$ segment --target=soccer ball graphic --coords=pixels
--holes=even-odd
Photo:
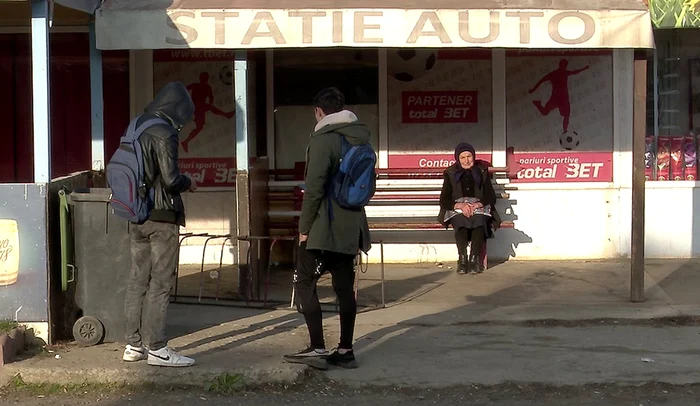
[[[564,150],[570,151],[576,149],[580,145],[580,141],[579,134],[575,131],[570,131],[563,133],[560,137],[559,142],[561,146]]]
[[[219,77],[221,81],[225,84],[230,86],[233,82],[233,72],[230,64],[225,64],[222,68],[219,73]]]
[[[426,49],[401,49],[397,50],[390,50],[388,53],[388,74],[392,77],[402,82],[411,82],[417,80],[425,75],[433,69],[437,60],[437,56],[434,51]]]

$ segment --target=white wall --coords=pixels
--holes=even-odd
[[[546,260],[579,259],[612,259],[630,256],[631,204],[631,189],[591,185],[589,189],[569,190],[526,189],[520,185],[521,190],[511,192],[511,197],[516,203],[511,207],[517,218],[514,229],[502,229],[496,232],[495,239],[487,241],[489,259]],[[646,227],[645,254],[647,258],[684,258],[700,256],[700,218],[693,213],[700,213],[700,182],[647,182],[646,193]],[[384,248],[384,257],[386,262],[422,262],[429,263],[456,260],[457,252],[453,243],[443,244],[387,244]],[[379,261],[379,245],[375,244],[370,254],[370,262]],[[423,207],[416,210],[422,215],[437,211],[428,207]],[[452,231],[448,231],[443,238],[450,238]],[[505,211],[502,202],[499,206],[499,212]]]

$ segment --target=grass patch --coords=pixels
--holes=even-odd
[[[221,395],[229,395],[243,390],[246,386],[244,376],[240,374],[236,374],[222,373],[216,378],[210,381],[206,382],[204,388],[206,391]]]
[[[12,330],[18,327],[19,327],[19,323],[15,321],[9,320],[0,320],[0,334],[6,334],[10,332]]]
[[[8,389],[34,395],[41,395],[46,396],[63,393],[70,394],[81,394],[89,391],[104,392],[111,392],[123,388],[125,385],[111,384],[67,384],[45,383],[26,383],[20,374],[15,374],[9,384]]]
[[[167,392],[179,389],[188,389],[185,387],[180,387],[160,386],[155,384],[147,383],[137,385],[122,383],[71,383],[67,384],[47,383],[28,383],[23,380],[22,376],[18,372],[10,381],[6,386],[0,389],[0,399],[2,395],[13,394],[46,397],[53,395],[71,395],[78,396],[90,393],[97,393],[101,394],[151,391],[152,392]]]

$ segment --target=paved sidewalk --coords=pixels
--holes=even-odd
[[[700,321],[681,326],[650,320],[659,317],[700,316],[695,296],[700,284],[696,261],[665,261],[650,267],[646,303],[634,304],[625,301],[627,268],[616,263],[509,263],[476,277],[455,275],[451,270],[425,266],[406,270],[399,282],[389,281],[386,290],[396,297],[387,309],[366,310],[357,317],[356,348],[360,368],[356,370],[329,370],[328,377],[357,385],[440,387],[468,384],[496,384],[510,381],[562,385],[610,382],[637,384],[653,381],[673,383],[700,383]],[[147,367],[146,363],[128,364],[121,362],[122,345],[108,344],[87,348],[67,346],[53,353],[0,367],[0,379],[7,379],[19,371],[26,382],[108,382],[188,384],[198,385],[222,373],[243,374],[250,383],[292,383],[305,376],[305,368],[281,362],[282,355],[305,347],[308,337],[300,314],[287,310],[256,310],[213,306],[172,305],[168,316],[171,345],[197,360],[196,367],[177,369]],[[338,341],[337,316],[328,312],[325,323],[329,348]],[[367,300],[376,298],[376,286],[366,280],[362,293]]]

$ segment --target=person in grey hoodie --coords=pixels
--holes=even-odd
[[[351,145],[369,144],[370,130],[366,125],[359,122],[355,114],[345,109],[345,97],[337,88],[328,88],[320,91],[313,100],[314,112],[317,124],[311,136],[306,155],[305,190],[299,224],[299,242],[296,268],[294,277],[301,311],[304,316],[310,335],[310,346],[295,354],[286,355],[284,359],[289,362],[306,364],[319,369],[326,369],[329,364],[354,369],[357,365],[353,351],[353,338],[357,307],[354,292],[354,260],[360,250],[367,252],[370,248],[370,239],[367,218],[364,210],[355,211],[344,209],[326,195],[326,187],[339,168],[341,157],[341,137],[345,137]],[[322,323],[322,314],[315,283],[326,272],[330,272],[334,290],[339,300],[340,332],[340,341],[337,348],[328,353],[325,347]],[[329,214],[329,204],[333,205],[333,220]]]
[[[161,118],[165,123],[153,125],[145,130],[139,139],[144,157],[144,176],[146,183],[154,188],[154,206],[148,219],[141,224],[130,224],[132,267],[127,283],[127,290],[125,303],[127,344],[123,356],[124,361],[131,362],[146,359],[149,365],[164,366],[189,366],[194,364],[194,360],[176,353],[167,345],[165,334],[166,313],[178,258],[179,227],[185,225],[185,212],[181,193],[196,190],[196,181],[179,173],[178,164],[179,132],[193,117],[194,105],[184,85],[179,82],[170,82],[164,86],[151,103],[145,109],[145,113],[137,120],[137,126],[150,119]],[[147,313],[142,320],[144,300],[148,300]]]

